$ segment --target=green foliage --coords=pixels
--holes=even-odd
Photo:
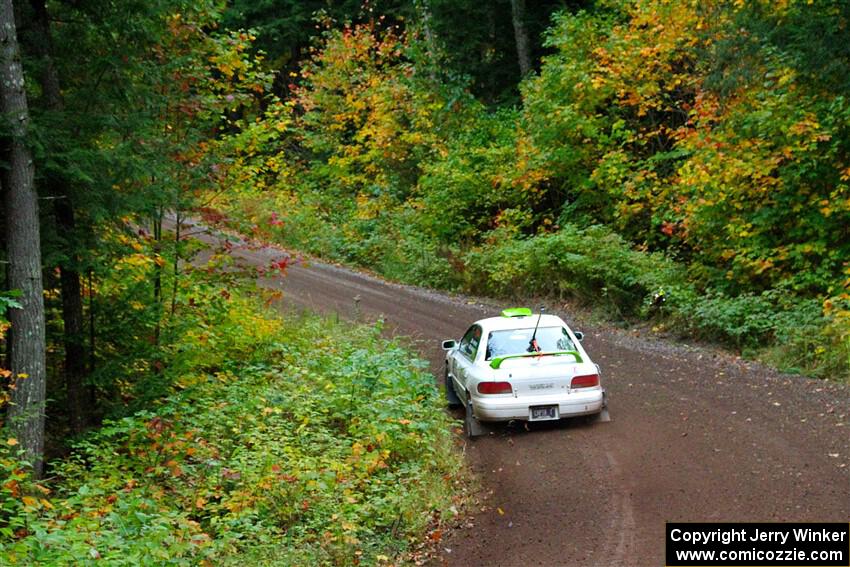
[[[326,163],[338,196],[356,199],[360,218],[372,218],[377,207],[390,206],[405,198],[419,175],[419,162],[430,153],[437,139],[435,130],[445,105],[436,92],[424,87],[427,78],[409,57],[415,48],[416,38],[409,34],[400,35],[392,29],[380,34],[367,25],[327,31],[323,47],[301,71],[306,85],[298,91],[298,104],[306,110],[301,120],[303,145],[312,152],[312,158]]]
[[[339,22],[363,23],[375,20],[376,15],[381,15],[380,24],[395,24],[413,15],[413,2],[402,0],[380,0],[364,3],[358,0],[345,0],[330,3],[320,0],[236,0],[229,3],[223,13],[222,24],[227,29],[253,28],[257,30],[259,36],[258,47],[270,55],[272,69],[297,70],[311,43],[315,30],[314,24],[318,14]],[[389,18],[391,22],[384,22],[385,18]]]
[[[493,238],[493,243],[467,253],[464,258],[466,288],[495,295],[521,299],[540,295],[574,299],[604,308],[614,319],[651,317],[658,326],[682,336],[692,336],[709,342],[729,345],[752,355],[762,352],[767,360],[786,370],[839,379],[845,377],[850,334],[850,315],[847,293],[823,303],[816,299],[802,299],[791,290],[780,288],[732,296],[712,289],[701,293],[687,279],[684,268],[661,255],[636,251],[619,236],[602,226],[593,226],[583,229],[567,225],[554,234],[523,239]],[[664,302],[658,303],[658,296],[663,296]]]
[[[0,444],[2,535],[0,549],[7,564],[84,564],[100,560],[119,565],[230,563],[350,565],[386,561],[407,549],[408,538],[421,535],[436,510],[446,513],[452,499],[444,479],[456,476],[462,463],[452,447],[449,423],[425,363],[411,359],[409,351],[380,337],[380,327],[354,327],[316,318],[284,320],[259,309],[255,300],[238,298],[197,275],[180,298],[182,317],[188,321],[169,349],[161,371],[168,396],[127,417],[112,420],[77,444],[71,457],[52,463],[54,481],[42,488],[26,484],[25,466],[17,464],[11,444]]]
[[[18,289],[6,292],[0,292],[0,339],[2,339],[9,327],[9,322],[6,316],[7,309],[17,309],[21,308],[21,304],[15,299],[21,295]]]
[[[418,4],[428,6],[430,18],[419,25],[428,25],[444,56],[440,63],[447,75],[467,75],[470,80],[470,88],[478,99],[489,105],[515,104],[518,100],[517,86],[521,77],[517,56],[515,34],[512,21],[512,3],[508,0],[493,0],[485,3],[466,0],[430,0]],[[542,39],[551,17],[558,10],[580,7],[589,3],[581,0],[563,1],[543,0],[527,4],[524,22],[530,41],[530,50],[535,67],[547,50]],[[420,13],[420,19],[424,19],[424,15]]]
[[[285,177],[286,170],[258,146],[274,153],[277,136],[286,128],[288,108],[269,95],[273,75],[259,68],[263,57],[252,49],[254,37],[249,30],[218,30],[219,3],[158,1],[118,4],[96,1],[50,4],[43,21],[38,16],[39,1],[22,6],[24,59],[33,116],[33,145],[39,194],[46,198],[42,228],[48,317],[48,363],[52,368],[49,392],[51,418],[47,423],[59,446],[68,410],[66,391],[84,379],[75,392],[88,401],[87,415],[93,425],[103,414],[159,396],[147,371],[161,364],[159,348],[170,340],[165,298],[172,282],[163,272],[181,256],[188,257],[186,243],[164,242],[161,226],[166,210],[181,212],[203,203],[197,198],[219,183],[237,185],[235,168],[258,184],[262,178]],[[83,289],[61,287],[58,266],[71,282],[83,279]],[[77,323],[73,337],[62,322],[67,307]],[[46,70],[55,69],[56,92],[49,92]],[[64,352],[64,345],[79,347],[73,355]],[[143,235],[139,243],[129,235],[136,231]],[[74,365],[60,359],[63,355],[74,358]],[[82,362],[81,349],[91,356]]]
[[[614,11],[561,16],[550,33],[549,43],[558,50],[545,64],[539,78],[526,84],[524,108],[536,166],[549,189],[565,185],[567,192],[553,194],[569,217],[597,219],[611,224],[632,242],[675,251],[692,264],[691,276],[700,284],[721,287],[733,295],[787,284],[806,295],[825,292],[835,281],[848,254],[843,230],[847,217],[843,166],[847,144],[844,97],[797,78],[799,74],[787,64],[791,55],[762,38],[753,13],[708,5],[698,8],[683,2],[661,3],[645,0]],[[745,57],[724,57],[733,45],[746,44]],[[753,24],[750,34],[731,31],[743,21]],[[737,79],[718,82],[717,72]]]
[[[550,295],[575,298],[589,302],[602,301],[613,313],[622,316],[636,316],[654,294],[663,289],[669,290],[682,280],[682,269],[659,255],[650,255],[635,251],[620,237],[605,227],[593,226],[583,229],[568,224],[553,234],[515,240],[494,235],[493,244],[467,254],[465,260],[468,267],[467,286],[499,295],[515,294],[519,297],[538,295]]]
[[[513,182],[517,176],[515,170],[516,125],[519,118],[515,111],[505,110],[490,115],[481,108],[470,105],[469,117],[440,154],[426,164],[418,181],[417,196],[412,205],[420,212],[416,221],[421,229],[441,242],[454,243],[471,243],[495,224],[501,225],[510,224],[508,210],[522,209],[528,196]],[[521,223],[516,229],[528,228],[528,223]]]
[[[496,294],[537,293],[574,296],[603,306],[615,317],[667,316],[682,331],[751,352],[763,350],[776,364],[822,375],[847,372],[842,318],[825,306],[840,303],[845,293],[850,221],[847,93],[840,77],[842,47],[803,34],[817,22],[834,35],[844,9],[832,3],[701,3],[643,0],[627,3],[601,2],[586,11],[558,13],[548,33],[541,71],[522,83],[522,106],[490,110],[461,90],[463,81],[435,71],[435,43],[411,30],[383,32],[362,25],[327,31],[307,65],[294,103],[304,114],[292,117],[287,131],[297,149],[280,148],[289,167],[286,179],[247,188],[227,202],[227,210],[248,227],[306,251],[371,268],[403,281]],[[834,51],[836,62],[816,72],[805,63]],[[661,312],[648,307],[648,300],[663,288],[668,301]],[[437,2],[431,23],[439,29],[450,9]]]

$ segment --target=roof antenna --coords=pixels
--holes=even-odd
[[[537,322],[535,326],[534,331],[529,343],[528,352],[539,352],[542,350],[537,343],[536,339],[536,335],[542,315],[545,310],[545,306],[541,306],[540,311]]]

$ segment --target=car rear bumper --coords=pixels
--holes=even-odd
[[[483,421],[529,420],[531,408],[537,406],[548,406],[557,405],[559,409],[559,417],[563,418],[594,414],[600,412],[604,405],[604,389],[595,389],[588,391],[575,391],[568,394],[556,396],[524,396],[520,398],[512,396],[472,396],[473,412],[476,418]]]

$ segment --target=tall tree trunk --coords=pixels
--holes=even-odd
[[[71,429],[76,433],[80,433],[84,430],[88,414],[86,407],[94,402],[85,390],[86,360],[84,319],[81,280],[79,272],[75,269],[67,266],[60,266],[60,276],[63,320],[64,329],[63,338],[65,354],[64,372],[68,410]],[[64,199],[56,199],[54,212],[58,229],[66,234],[71,234],[75,228],[74,211],[70,203],[62,203]],[[70,262],[76,262],[76,252],[72,250],[73,246],[69,244]]]
[[[0,368],[7,369],[11,366],[11,336],[10,338],[11,329],[8,329],[3,342],[3,350],[0,354]],[[10,283],[10,267],[8,262],[3,261],[3,271],[4,285],[3,289],[7,290],[12,289]],[[2,250],[7,250],[5,239],[6,230],[4,226],[2,234],[3,235]],[[11,309],[5,309],[4,314],[8,322]],[[2,194],[2,186],[0,186],[0,194]],[[5,226],[5,217],[3,220]]]
[[[89,318],[89,372],[94,373],[96,362],[96,340],[95,317],[94,295],[93,284],[93,269],[89,267],[88,274],[88,288],[89,306],[88,310]]]
[[[8,414],[10,427],[32,465],[36,476],[41,477],[43,466],[45,386],[46,380],[45,327],[38,205],[38,200],[33,181],[35,168],[27,141],[29,117],[22,67],[20,59],[12,0],[0,0],[0,109],[8,122],[7,128],[11,135],[8,145],[8,168],[2,175],[5,192],[7,247],[10,264],[10,287],[23,291],[20,300],[23,308],[12,310],[10,319],[14,330],[11,339],[11,369],[14,381]]]
[[[487,36],[488,40],[483,44],[482,61],[487,67],[493,68],[494,55],[497,51],[496,5],[488,3],[486,7]],[[486,82],[487,102],[491,105],[495,103],[497,97],[496,86],[496,73],[492,71],[487,74]]]
[[[154,303],[157,310],[157,318],[155,326],[154,343],[157,347],[160,345],[161,323],[162,285],[162,267],[158,261],[154,266]],[[157,206],[155,210],[154,216],[152,224],[154,242],[153,253],[158,257],[162,248],[162,224],[164,213],[162,207]]]
[[[176,217],[175,228],[174,251],[174,256],[173,279],[170,318],[175,315],[177,302],[176,298],[180,273],[180,252],[181,230],[182,217],[179,208],[175,213]]]
[[[525,23],[525,15],[526,11],[525,0],[511,0],[512,14],[512,22],[514,28],[518,59],[521,75],[524,78],[532,69],[528,35]]]
[[[86,419],[86,404],[95,400],[86,400],[84,381],[86,373],[84,334],[84,322],[81,280],[77,267],[79,258],[73,238],[76,228],[75,213],[71,195],[62,181],[53,174],[46,178],[46,189],[54,198],[54,215],[58,231],[62,238],[65,250],[65,263],[60,266],[61,294],[64,332],[63,337],[65,356],[64,373],[69,420],[72,431],[79,433],[83,431]],[[33,26],[36,35],[33,47],[36,54],[42,61],[42,73],[40,79],[45,106],[51,112],[62,112],[64,107],[58,74],[52,58],[52,38],[47,8],[44,0],[29,0],[35,15]]]

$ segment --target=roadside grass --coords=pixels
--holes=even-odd
[[[451,422],[425,363],[394,341],[381,337],[381,325],[355,325],[312,316],[283,316],[261,305],[260,299],[217,284],[192,287],[192,302],[183,302],[185,326],[170,348],[161,383],[169,384],[168,392],[154,407],[112,420],[77,443],[70,457],[51,463],[51,478],[39,484],[29,481],[12,443],[0,443],[0,559],[8,565],[196,565],[200,564],[315,565],[376,565],[402,562],[440,518],[447,521],[457,514],[456,482],[464,475],[462,457],[454,446]]]

